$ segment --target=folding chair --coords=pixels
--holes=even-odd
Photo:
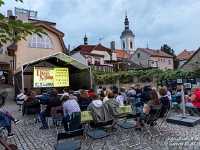
[[[38,118],[39,118],[40,108],[40,104],[35,105],[29,106],[25,105],[24,116],[25,114],[25,124],[28,125],[28,119],[31,118],[32,119],[33,117],[34,121]],[[29,109],[31,108],[36,108],[37,110],[37,112],[35,113],[29,113],[28,110]]]
[[[119,142],[121,142],[125,141],[127,145],[127,146],[131,148],[132,147],[140,144],[140,140],[138,136],[135,131],[135,127],[137,127],[137,125],[130,122],[127,122],[128,118],[129,119],[137,118],[137,115],[135,114],[130,113],[129,115],[128,113],[125,119],[125,122],[120,124],[117,124],[118,128],[119,132],[120,130],[120,135],[122,135],[124,139],[121,141]],[[129,132],[131,136],[130,135],[130,139],[135,135],[138,141],[138,143],[133,145],[129,145],[128,142],[129,138],[128,140],[125,135],[124,135],[126,131],[131,131]]]
[[[53,121],[56,128],[56,132],[58,128],[56,127],[58,127],[58,123],[59,123],[59,127],[61,127],[62,122],[63,118],[63,110],[56,110],[56,117]]]
[[[136,110],[135,105],[135,95],[129,95],[128,98],[128,104],[131,105],[133,110]]]
[[[191,116],[195,116],[198,117],[200,113],[200,108],[193,108],[187,107]],[[196,107],[198,107],[198,103],[200,103],[200,101],[199,99],[196,105]]]
[[[157,130],[159,133],[159,134],[153,136],[156,136],[161,135],[161,133],[159,129],[159,125],[158,127],[156,120],[157,122],[157,116],[159,115],[160,109],[151,109],[148,116],[147,120],[142,120],[141,118],[141,120],[144,125],[144,127],[145,127],[147,131],[150,135],[151,136],[153,137],[152,133],[151,133],[149,129],[150,127],[149,123],[150,124],[154,125],[151,127],[154,127],[155,126]]]
[[[87,132],[87,134],[91,139],[92,137],[92,141],[90,141],[90,144],[88,148],[89,150],[92,144],[93,140],[105,138],[105,139],[102,149],[104,148],[105,144],[108,146],[109,149],[109,145],[107,143],[107,138],[110,134],[111,128],[113,123],[113,119],[110,120],[97,122],[94,122],[95,124],[96,129],[93,131],[91,131]],[[110,131],[104,127],[106,127],[107,126],[111,126],[109,127]],[[103,130],[103,128],[102,130],[103,126],[107,131]],[[98,129],[99,128],[100,128],[102,129]]]
[[[83,136],[84,132],[84,129],[78,129],[73,131],[63,132],[57,133],[57,140],[57,144],[54,145],[54,149],[57,150],[74,150],[81,149],[82,137],[81,138],[81,140],[79,140],[80,144],[80,145],[77,144],[75,140],[71,140],[66,142],[60,143],[58,143],[59,140],[67,139],[77,137],[79,136]]]

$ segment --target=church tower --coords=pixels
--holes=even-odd
[[[85,33],[84,41],[84,45],[87,45],[88,43],[88,38],[87,38]]]
[[[120,37],[121,43],[121,49],[122,49],[131,54],[135,53],[134,52],[135,45],[134,40],[134,38],[135,36],[129,28],[129,22],[127,17],[127,13],[126,12],[125,20],[124,25],[125,23],[125,28]]]

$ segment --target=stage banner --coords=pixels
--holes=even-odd
[[[68,68],[52,68],[38,67],[34,67],[34,80],[33,85],[35,88],[40,87],[62,87],[69,86],[69,75]]]

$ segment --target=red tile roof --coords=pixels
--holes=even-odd
[[[119,49],[115,49],[116,54],[117,58],[124,58],[124,57],[124,53],[126,57],[125,58],[130,58],[130,54],[129,54],[124,50]]]
[[[185,51],[183,51],[179,54],[178,54],[176,58],[178,59],[182,59],[189,58],[195,53],[195,50],[191,51],[183,50]]]
[[[157,57],[165,57],[172,58],[173,56],[166,53],[160,50],[155,50],[147,48],[137,48],[152,56]]]

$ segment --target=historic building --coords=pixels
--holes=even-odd
[[[122,32],[120,37],[121,43],[121,49],[125,50],[127,53],[132,54],[134,53],[135,45],[134,38],[135,36],[129,28],[129,23],[128,18],[126,13],[125,19],[125,23],[124,21],[125,27],[125,28],[123,32]]]

